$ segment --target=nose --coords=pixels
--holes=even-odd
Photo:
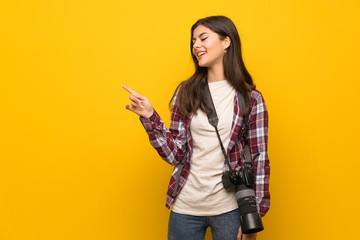
[[[194,42],[192,50],[193,54],[196,55],[196,49],[198,49],[200,47],[198,43],[196,42],[198,41]]]
[[[193,48],[195,49],[200,47],[200,44],[198,40],[196,40],[193,44]]]

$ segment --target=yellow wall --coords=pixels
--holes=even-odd
[[[189,51],[190,26],[199,18],[211,15],[222,14],[231,18],[237,26],[243,43],[244,59],[259,89],[264,95],[269,111],[269,155],[271,163],[271,209],[263,220],[266,229],[257,239],[289,240],[306,239],[359,239],[360,188],[359,183],[359,115],[360,5],[358,0],[335,1],[331,0],[225,1],[169,1],[101,1],[71,0],[34,1],[8,1],[0,4],[0,160],[0,240],[21,240],[166,239],[168,211],[165,207],[165,194],[172,167],[163,162],[151,147],[137,116],[125,110],[129,95],[119,86],[124,83],[148,97],[168,125],[170,116],[167,104],[177,84],[191,74],[193,69]]]

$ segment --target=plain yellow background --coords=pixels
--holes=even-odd
[[[358,0],[336,1],[332,0],[256,1],[247,0],[167,1],[102,1],[68,0],[34,1],[9,1],[0,3],[0,137],[0,240],[65,240],[166,239],[169,212],[165,207],[165,195],[172,167],[161,160],[150,144],[138,117],[125,109],[129,94],[119,87],[124,83],[149,98],[168,126],[170,117],[168,103],[177,85],[193,73],[193,65],[190,55],[190,27],[197,19],[211,15],[225,15],[231,18],[237,26],[243,45],[244,60],[259,90],[263,93],[269,112],[269,141],[271,209],[263,219],[266,230],[258,234],[258,239],[288,240],[309,239],[359,239],[360,188],[359,183],[359,119],[360,5]]]

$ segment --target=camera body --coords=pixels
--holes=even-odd
[[[255,184],[255,175],[250,167],[244,166],[246,167],[242,167],[237,171],[231,170],[224,173],[222,177],[222,182],[225,189],[228,189],[235,186],[235,193],[237,201],[239,207],[241,224],[242,232],[246,234],[258,232],[264,230],[260,215],[257,211],[255,192],[253,188]]]
[[[251,169],[250,167],[241,167],[240,170],[236,171],[233,170],[225,172],[222,177],[222,182],[225,189],[229,189],[233,186],[238,186],[236,185],[244,184],[250,188],[254,187],[255,181],[255,175]]]

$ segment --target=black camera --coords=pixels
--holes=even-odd
[[[250,167],[242,167],[239,171],[230,170],[225,172],[222,177],[222,182],[225,189],[228,189],[235,186],[235,191],[237,202],[239,207],[242,232],[245,234],[254,233],[261,231],[264,229],[259,213],[257,211],[255,192],[253,188],[255,184],[255,175]]]

